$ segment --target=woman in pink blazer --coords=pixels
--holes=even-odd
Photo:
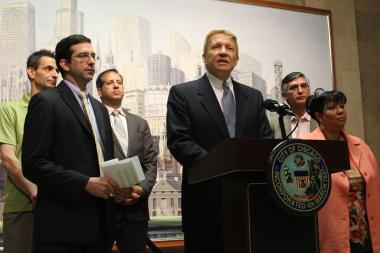
[[[344,172],[338,172],[331,175],[332,179],[332,186],[329,199],[326,204],[318,213],[319,239],[320,253],[380,253],[380,180],[378,172],[378,168],[376,160],[368,145],[359,138],[348,134],[344,130],[346,119],[346,115],[345,105],[347,100],[345,95],[339,91],[326,91],[309,97],[306,103],[308,113],[319,123],[319,127],[311,133],[302,137],[303,139],[326,140],[337,140],[346,141],[348,145],[351,169]]]

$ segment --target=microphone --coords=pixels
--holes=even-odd
[[[297,117],[297,115],[290,109],[288,105],[284,104],[280,104],[276,101],[271,99],[266,99],[264,102],[264,108],[272,112],[276,112],[280,115],[283,116],[288,115]]]

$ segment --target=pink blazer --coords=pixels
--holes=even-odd
[[[349,236],[348,192],[349,190],[349,184],[347,176],[342,171],[332,174],[332,186],[329,199],[326,204],[318,213],[319,239],[320,253],[350,253]],[[366,182],[366,203],[369,226],[372,243],[373,253],[380,253],[380,181],[377,162],[373,154],[368,145],[359,138],[344,133],[348,146],[350,158],[350,163],[352,167],[358,167]],[[301,137],[304,139],[326,140],[319,127],[312,132]]]

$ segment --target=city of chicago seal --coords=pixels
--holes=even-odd
[[[301,215],[308,215],[313,214],[323,207],[327,200],[330,193],[331,185],[331,178],[324,160],[320,153],[308,144],[292,140],[282,142],[275,147],[271,154],[268,173],[269,184],[271,187],[272,194],[278,204],[286,210],[294,214]]]

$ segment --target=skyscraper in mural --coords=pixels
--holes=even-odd
[[[171,65],[171,61],[170,57],[159,52],[160,53],[153,54],[149,56],[147,62],[148,82],[148,86],[161,85],[165,86],[170,84]]]
[[[170,32],[169,39],[169,55],[171,59],[171,65],[176,68],[180,68],[181,60],[181,58],[185,55],[189,54],[191,51],[191,47],[188,41],[178,33],[176,32]]]
[[[152,45],[151,22],[139,16],[112,16],[111,39],[111,50],[114,57],[113,60],[114,65],[119,71],[123,75],[125,88],[125,97],[123,105],[130,109],[131,112],[141,116],[143,115],[145,110],[144,95],[144,89],[146,82],[146,71],[147,59],[152,50]]]
[[[9,78],[10,70],[12,68],[17,67],[25,70],[27,57],[35,50],[35,7],[26,2],[19,2],[17,3],[4,3],[1,5],[2,9],[1,17],[0,34],[0,81]]]
[[[275,62],[274,60],[274,74],[275,80],[273,88],[272,86],[271,94],[272,98],[279,101],[283,101],[283,99],[281,93],[281,86],[283,71],[283,65],[281,61],[280,60],[276,60]]]
[[[185,76],[183,71],[177,68],[173,67],[171,68],[170,79],[170,85],[180,84],[181,83],[185,82]]]
[[[166,115],[166,104],[169,91],[170,87],[171,67],[171,62],[170,57],[159,52],[160,53],[153,54],[148,57],[147,64],[148,87],[145,90],[145,116],[161,116]]]
[[[105,70],[115,68],[114,61],[114,56],[111,49],[111,44],[110,39],[109,37],[108,45],[108,49],[104,56],[104,65],[102,71]]]
[[[61,0],[61,9],[56,11],[56,21],[55,32],[57,39],[61,39],[72,34],[83,34],[84,30],[84,17],[83,13],[77,10],[77,0]]]
[[[115,64],[118,69],[123,69],[129,64],[141,66],[145,66],[147,58],[151,53],[152,49],[151,40],[151,25],[149,21],[141,17],[137,16],[117,16],[112,18],[112,32],[111,43],[112,51],[115,57]]]

